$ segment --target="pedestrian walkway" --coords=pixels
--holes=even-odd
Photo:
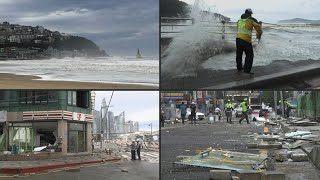
[[[102,154],[98,154],[100,155],[78,156],[73,156],[65,157],[57,159],[51,159],[32,161],[0,161],[0,173],[3,174],[16,174],[33,173],[46,170],[66,167],[77,166],[85,164],[87,164],[109,162],[119,161],[121,159],[118,157],[109,155],[109,156]]]
[[[242,72],[239,73],[236,69],[228,70],[207,70],[203,69],[199,71],[197,77],[188,77],[173,79],[166,77],[162,76],[161,83],[161,89],[193,89],[197,88],[204,89],[230,89],[239,88],[243,89],[262,88],[269,88],[271,89],[275,87],[298,88],[307,88],[318,87],[320,86],[319,82],[312,82],[307,80],[308,77],[320,76],[320,65],[319,60],[306,60],[294,62],[283,60],[278,60],[280,61],[275,61],[268,65],[264,66],[253,67],[251,71],[255,73],[253,77],[253,75],[246,74]]]

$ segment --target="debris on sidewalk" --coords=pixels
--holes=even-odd
[[[313,121],[305,117],[297,120],[296,119],[294,120],[287,120],[287,121],[286,123],[291,125],[298,126],[314,126],[318,124],[317,122],[313,122]]]
[[[180,158],[173,164],[179,165],[183,165],[201,167],[215,168],[219,169],[236,170],[255,170],[263,169],[265,166],[265,162],[267,158],[267,155],[255,154],[245,153],[230,151],[220,150],[208,149],[196,155],[192,156],[189,158]]]

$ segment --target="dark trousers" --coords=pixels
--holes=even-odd
[[[291,109],[291,107],[288,107],[286,113],[286,117],[289,118]]]
[[[186,114],[181,114],[182,122],[184,125],[184,122]]]
[[[137,149],[137,155],[139,160],[141,160],[140,151],[140,149]]]
[[[194,123],[195,125],[196,121],[196,114],[195,113],[191,113],[191,123]]]
[[[135,150],[131,150],[131,160],[136,160],[136,157]]]
[[[244,69],[244,72],[250,72],[252,67],[254,55],[253,50],[252,44],[248,42],[238,38],[236,40],[236,48],[237,46],[236,55],[237,69],[240,70]],[[244,51],[246,55],[244,67],[243,68],[242,61],[242,56]]]
[[[230,122],[231,124],[232,111],[226,111],[227,123]]]
[[[243,121],[245,117],[247,122],[249,125],[249,121],[247,112],[242,112],[242,117],[239,121],[239,123],[242,123],[242,119]]]

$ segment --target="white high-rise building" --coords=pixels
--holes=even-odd
[[[137,122],[134,122],[134,126],[133,124],[134,128],[134,132],[138,132],[139,130],[139,122],[135,121]]]
[[[93,113],[93,128],[92,126],[93,130],[93,134],[100,134],[100,122],[101,118],[100,111],[94,110]]]

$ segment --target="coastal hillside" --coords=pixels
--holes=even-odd
[[[57,57],[55,58],[72,57],[88,57],[103,56],[107,56],[106,52],[102,50],[92,41],[83,37],[75,36],[55,31],[48,30],[41,26],[37,26],[35,27],[16,24],[11,24],[8,22],[4,22],[0,24],[0,59],[37,59],[50,58]]]
[[[281,20],[277,23],[282,24],[315,24],[320,25],[320,20],[312,20],[299,18],[295,18],[293,19]]]

